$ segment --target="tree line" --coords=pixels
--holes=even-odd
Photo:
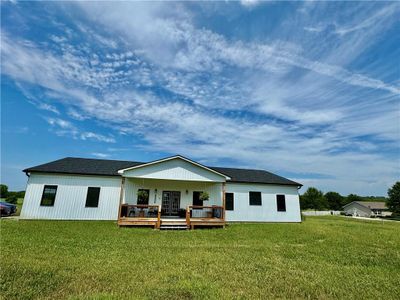
[[[14,204],[17,204],[18,198],[24,198],[25,194],[25,191],[10,191],[8,190],[8,186],[4,184],[0,184],[0,197],[1,199],[5,199],[6,202]]]
[[[391,211],[400,214],[400,182],[396,182],[388,191],[388,197],[360,196],[355,194],[351,194],[347,196],[340,195],[339,193],[331,191],[324,194],[323,192],[314,187],[309,187],[306,192],[302,195],[300,195],[300,205],[302,210],[308,209],[323,210],[342,210],[343,206],[354,201],[379,201],[386,202],[386,204]]]

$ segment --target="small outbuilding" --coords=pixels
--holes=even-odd
[[[343,208],[345,215],[357,216],[362,217],[371,217],[384,216],[390,214],[387,207],[385,202],[378,202],[358,201],[354,201],[342,207]]]

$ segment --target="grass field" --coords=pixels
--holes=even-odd
[[[189,231],[159,231],[143,228],[119,228],[112,222],[34,221],[1,220],[1,294],[4,299],[43,298],[56,299],[60,298],[85,299],[126,299],[135,298],[161,299],[248,298],[340,298],[365,299],[370,298],[397,299],[400,294],[400,223],[362,221],[330,216],[326,217],[309,217],[301,224],[235,224],[223,229],[213,229]]]

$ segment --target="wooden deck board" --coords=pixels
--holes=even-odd
[[[125,218],[120,218],[118,221],[118,225],[121,226],[152,226],[156,227],[158,222],[158,219],[156,218],[135,218],[123,217]]]

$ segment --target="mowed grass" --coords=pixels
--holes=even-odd
[[[398,299],[400,294],[400,223],[352,220],[342,217],[308,217],[302,224],[233,224],[224,229],[211,229],[188,231],[160,231],[144,228],[118,228],[114,222],[36,221],[1,220],[1,294],[4,299],[59,298],[82,299],[169,299],[292,298],[309,298]]]

